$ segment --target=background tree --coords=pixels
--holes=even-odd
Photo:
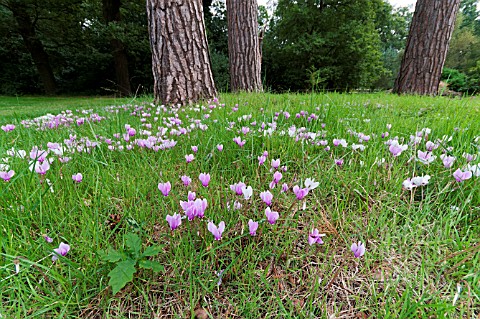
[[[375,24],[375,8],[383,1],[369,0],[348,0],[340,2],[333,0],[279,0],[269,30],[265,36],[263,49],[264,69],[267,85],[276,91],[291,90],[306,90],[315,89],[346,90],[356,88],[369,88],[385,71],[381,61],[380,40]]]
[[[228,56],[228,42],[226,5],[224,0],[204,0],[203,3],[205,23],[207,35],[208,44],[210,52],[211,64],[212,71],[216,87],[219,91],[226,92],[230,89],[229,57]]]
[[[198,0],[187,1],[163,0],[147,0],[147,10],[150,40],[152,52],[152,67],[154,78],[154,94],[156,103],[173,104],[178,103],[182,104],[191,103],[203,98],[212,98],[217,94],[210,66],[210,61],[203,16],[202,2]]]
[[[0,5],[9,10],[15,22],[16,30],[23,40],[24,44],[30,55],[43,85],[43,89],[48,96],[56,93],[56,84],[52,68],[50,62],[49,56],[46,51],[42,42],[37,34],[37,22],[41,14],[39,8],[39,4],[35,1],[27,1],[9,0],[7,1],[1,1]]]
[[[375,10],[376,16],[375,21],[375,25],[380,37],[380,41],[381,59],[386,70],[378,79],[374,84],[374,88],[381,89],[391,89],[399,70],[401,59],[403,55],[409,27],[413,13],[407,7],[393,8],[388,2],[383,2],[377,6]]]
[[[131,93],[130,79],[128,65],[128,59],[125,46],[123,42],[112,34],[110,36],[110,44],[114,60],[114,64],[116,77],[116,84],[119,92],[123,95],[130,95]],[[113,25],[121,21],[121,14],[120,12],[121,0],[102,0],[102,5],[103,17],[108,28]]]
[[[404,54],[401,65],[400,70],[394,85],[393,91],[397,93],[404,93],[427,94],[433,95],[437,94],[450,39],[454,29],[455,18],[459,8],[460,0],[418,0],[415,9]]]
[[[231,90],[235,92],[242,91],[251,91],[258,92],[262,91],[261,70],[261,61],[260,46],[258,34],[259,30],[257,17],[258,13],[258,9],[257,0],[226,0],[227,8],[228,34],[228,44],[231,85]]]

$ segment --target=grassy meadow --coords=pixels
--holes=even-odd
[[[479,100],[369,94],[330,94],[224,94],[217,100],[182,108],[155,106],[148,97],[140,99],[0,97],[0,318],[440,318],[477,318],[480,314],[480,112]]]

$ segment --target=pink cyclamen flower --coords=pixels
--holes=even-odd
[[[289,188],[288,184],[287,183],[283,183],[282,185],[282,189],[281,192],[287,192]]]
[[[463,153],[462,155],[467,161],[468,162],[469,162],[473,161],[476,157],[476,155],[474,155],[467,153]]]
[[[271,191],[266,190],[268,191],[262,192],[260,193],[260,197],[265,204],[269,206],[272,204],[273,194],[269,192]]]
[[[430,151],[434,151],[433,150],[438,148],[438,145],[430,141],[427,141],[426,143],[426,147],[427,151],[432,152]]]
[[[231,185],[230,184],[230,189],[238,195],[242,195],[243,194],[242,189],[244,187],[246,187],[246,184],[242,182],[238,182],[238,183]]]
[[[196,193],[194,192],[189,191],[187,197],[189,201],[194,201],[196,198]]]
[[[297,185],[296,184],[293,188],[293,191],[296,196],[298,200],[301,200],[308,194],[309,190],[308,188],[301,188]]]
[[[279,217],[279,213],[270,209],[270,207],[267,207],[265,211],[265,214],[268,222],[273,225]]]
[[[281,172],[277,171],[273,174],[273,183],[278,184],[281,179],[283,176]]]
[[[210,180],[210,174],[208,173],[202,173],[199,175],[199,179],[200,181],[204,187],[208,187]]]
[[[5,182],[9,182],[12,177],[14,176],[15,172],[12,170],[11,170],[7,172],[0,171],[0,178],[2,178]]]
[[[207,207],[207,201],[204,197],[204,199],[196,199],[193,206],[195,210],[195,215],[199,218],[203,218]]]
[[[197,153],[198,151],[198,146],[192,146],[191,148],[194,153]]]
[[[251,236],[255,236],[256,234],[257,228],[258,230],[259,223],[254,221],[251,218],[248,223],[249,228],[249,232]]]
[[[70,246],[69,245],[62,242],[61,244],[60,242],[59,248],[54,249],[54,253],[52,257],[52,261],[56,261],[58,259],[58,255],[63,256],[64,256],[69,252],[70,248]]]
[[[171,190],[171,184],[169,181],[165,183],[160,183],[158,184],[158,188],[162,193],[165,197],[169,195],[169,193]]]
[[[459,167],[453,174],[453,176],[457,182],[462,182],[466,180],[471,178],[472,176],[472,172],[470,171],[462,171]]]
[[[192,154],[187,154],[189,155],[185,155],[186,162],[189,163],[193,161],[194,159],[194,155]]]
[[[135,136],[136,132],[136,129],[132,128],[128,128],[127,131],[128,136],[132,137]]]
[[[338,166],[342,166],[344,162],[344,160],[342,159],[335,159],[335,164]]]
[[[83,175],[81,173],[77,173],[77,174],[72,175],[72,180],[77,183],[78,183],[82,182],[83,178]]]
[[[43,237],[47,243],[52,243],[53,241],[53,239],[48,236],[49,235],[44,234]]]
[[[357,243],[353,243],[351,247],[351,251],[354,253],[354,257],[357,258],[359,258],[364,255],[365,251],[365,246],[363,243],[359,241],[357,245]]]
[[[181,176],[181,179],[184,185],[184,186],[188,186],[191,182],[192,181],[190,177],[186,175],[182,175],[184,176]]]
[[[313,229],[311,233],[309,233],[308,241],[309,245],[313,245],[314,243],[323,244],[322,236],[323,237],[325,236],[325,234],[320,234],[318,230],[319,229]]]
[[[233,140],[235,143],[241,147],[243,147],[245,145],[246,141],[244,139],[242,142],[241,137],[235,137]]]
[[[266,160],[266,156],[262,155],[258,157],[259,165],[260,167]]]
[[[173,216],[169,215],[166,216],[166,220],[168,223],[172,231],[179,227],[181,224],[181,215],[176,213]]]
[[[221,152],[222,150],[223,152],[223,144],[219,144],[215,147],[217,147],[217,150]]]
[[[429,164],[433,162],[435,160],[436,156],[432,155],[432,153],[428,151],[424,152],[423,152],[420,150],[418,150],[418,160],[424,164],[428,165]]]
[[[397,144],[399,143],[395,141],[390,144],[389,150],[394,157],[395,157],[399,156],[402,152],[406,150],[408,147],[407,145],[403,145]]]
[[[45,175],[46,173],[50,168],[50,164],[48,160],[46,161],[42,162],[44,163],[35,162],[34,166],[37,173],[41,175]]]
[[[333,144],[334,146],[338,146],[340,145],[345,148],[349,145],[348,144],[345,139],[333,139]]]
[[[193,220],[195,218],[195,214],[194,201],[192,200],[188,200],[190,201],[180,201],[180,204],[185,213],[188,218],[189,221]]]
[[[444,154],[443,153],[440,157],[442,161],[445,168],[451,168],[456,159],[454,156],[448,156]]]
[[[15,129],[15,125],[11,124],[8,124],[4,126],[1,126],[1,129],[6,132],[13,131]]]
[[[34,146],[30,152],[30,158],[41,163],[44,162],[49,152],[50,151],[41,150],[36,146]]]
[[[274,169],[278,169],[278,168],[280,165],[280,159],[272,159],[271,162],[271,167]]]
[[[225,226],[225,222],[223,221],[220,222],[218,226],[218,227],[212,222],[210,221],[207,226],[209,231],[211,232],[215,239],[216,240],[221,240],[222,236],[223,231],[224,233]]]

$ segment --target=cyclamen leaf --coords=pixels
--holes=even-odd
[[[133,233],[129,233],[125,235],[126,240],[126,244],[135,257],[136,258],[138,258],[141,247],[141,240],[139,236]]]
[[[133,275],[136,271],[135,267],[136,261],[134,260],[126,260],[118,263],[116,267],[111,271],[109,272],[108,276],[110,277],[109,284],[112,288],[113,296],[117,293],[129,282],[133,281]]]
[[[147,257],[154,256],[161,252],[162,247],[160,246],[150,246],[145,249],[146,250],[142,253],[142,257]]]
[[[117,251],[112,248],[109,248],[108,251],[99,251],[100,257],[103,261],[112,262],[112,263],[121,260],[125,259],[125,255],[124,254]]]
[[[146,269],[150,269],[156,272],[164,271],[164,266],[159,263],[155,261],[146,260],[142,260],[139,262],[139,266],[142,268]]]

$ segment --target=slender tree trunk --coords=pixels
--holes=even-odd
[[[54,95],[56,91],[56,85],[54,75],[49,60],[49,58],[40,39],[36,36],[35,26],[30,17],[23,4],[11,1],[8,7],[11,11],[18,25],[18,30],[23,39],[25,45],[31,56],[36,67],[45,92],[48,95]]]
[[[156,103],[173,104],[183,104],[192,103],[203,98],[213,98],[217,94],[212,75],[201,0],[147,0],[147,7],[150,41],[152,53],[152,67],[154,78],[154,94]]]
[[[250,91],[258,92],[262,91],[261,72],[261,57],[258,22],[257,18],[258,12],[257,0],[227,0],[228,40],[229,61],[230,65],[231,91]]]
[[[123,95],[131,95],[131,89],[129,72],[128,67],[128,59],[125,47],[122,41],[114,37],[110,38],[110,47],[111,47],[114,60],[114,65],[116,77],[116,83],[118,91]],[[109,23],[121,21],[121,16],[120,12],[121,0],[102,0],[103,12],[103,16],[108,27]]]
[[[401,94],[406,93],[429,95],[437,95],[443,67],[448,49],[449,42],[453,32],[457,12],[460,4],[460,0],[418,0],[416,6],[411,25],[404,55],[402,59],[400,70],[394,85],[393,92]]]

